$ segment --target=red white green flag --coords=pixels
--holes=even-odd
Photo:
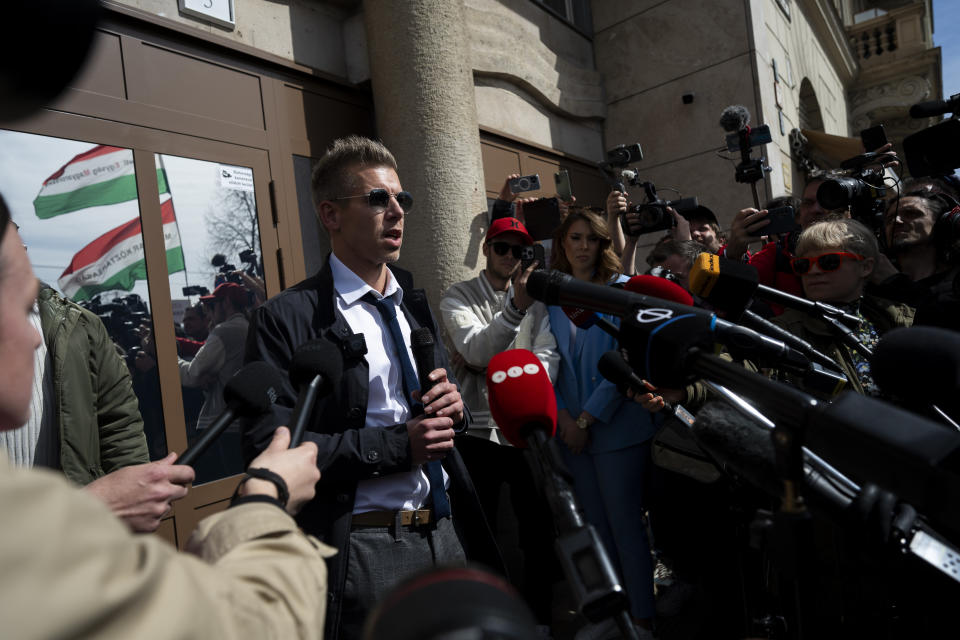
[[[136,280],[147,280],[147,272],[143,249],[143,241],[139,217],[102,235],[75,254],[70,264],[58,279],[59,288],[65,296],[75,301],[86,300],[103,291],[118,290],[131,291]],[[161,205],[168,274],[186,270],[172,199],[168,198]]]
[[[103,145],[99,145],[76,156],[45,180],[41,189],[34,201],[35,212],[38,218],[45,219],[90,207],[108,205],[138,199],[132,150]],[[164,171],[157,169],[159,193],[168,192]]]

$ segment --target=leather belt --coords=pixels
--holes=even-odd
[[[352,515],[352,526],[374,526],[387,527],[392,526],[396,523],[398,514],[400,526],[417,526],[429,524],[434,521],[433,509],[427,508],[416,510],[388,511],[372,511]]]

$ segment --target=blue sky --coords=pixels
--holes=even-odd
[[[960,28],[960,3],[956,0],[933,0],[934,32],[934,45],[941,47],[941,55],[943,75],[943,98],[945,99],[954,94],[960,93]]]

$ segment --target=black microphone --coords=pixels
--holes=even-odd
[[[723,402],[711,401],[704,405],[697,414],[692,430],[697,443],[715,462],[723,470],[741,478],[773,497],[782,497],[783,485],[776,465],[776,454],[771,437],[772,431],[746,416]],[[844,475],[826,465],[805,448],[804,453],[803,481],[806,496],[813,507],[824,510],[830,517],[839,517],[857,495],[858,486]]]
[[[933,414],[957,427],[954,418],[960,417],[960,398],[957,393],[960,388],[960,333],[942,328],[917,326],[892,330],[882,336],[870,360],[871,374],[883,393],[899,399],[907,406],[925,413],[932,406]]]
[[[423,327],[411,331],[411,345],[420,386],[420,399],[436,384],[429,379],[429,374],[436,368],[435,361],[434,338],[429,328]],[[420,415],[423,411],[422,401],[417,408],[410,407],[414,415]]]
[[[707,301],[716,308],[736,318],[747,308],[754,297],[782,306],[820,317],[827,316],[838,319],[850,326],[858,326],[859,318],[830,305],[805,299],[759,283],[757,269],[751,265],[705,252],[700,254],[691,268],[689,275],[689,284],[691,292]]]
[[[942,328],[917,326],[892,330],[882,336],[871,359],[871,373],[876,383],[885,393],[899,397],[948,406],[957,402],[960,388],[960,333]]]
[[[803,446],[802,474],[800,480],[804,499],[813,509],[845,527],[848,532],[857,531],[850,525],[859,525],[860,533],[874,539],[878,523],[880,533],[904,554],[911,554],[954,579],[960,581],[951,561],[959,552],[922,518],[917,518],[917,505],[898,492],[890,494],[868,480],[862,487]],[[706,404],[698,414],[692,430],[697,443],[713,458],[718,466],[749,482],[772,497],[785,498],[783,480],[778,472],[776,452],[771,430],[722,403],[712,402]],[[844,397],[864,398],[856,394],[848,394]],[[865,457],[869,453],[857,452]]]
[[[289,373],[291,382],[298,391],[298,397],[291,416],[291,437],[290,448],[297,447],[301,443],[308,423],[311,417],[316,400],[320,395],[329,393],[340,384],[343,364],[340,350],[330,342],[322,339],[316,339],[300,346],[293,355]]]
[[[932,117],[943,114],[956,112],[958,109],[958,102],[960,102],[960,93],[946,101],[942,100],[927,101],[915,104],[910,107],[909,112],[910,117],[918,119]]]
[[[642,395],[649,393],[656,394],[656,388],[638,376],[619,352],[615,351],[608,351],[601,356],[598,365],[598,370],[604,378],[620,387],[627,387],[633,390],[635,394]],[[669,402],[664,402],[664,409],[670,412],[675,410]]]
[[[239,416],[257,416],[267,412],[276,400],[281,386],[280,374],[274,367],[261,361],[249,363],[237,371],[228,381],[223,391],[224,399],[228,406],[213,423],[205,430],[197,441],[179,456],[176,464],[191,465],[219,436]]]
[[[793,371],[804,372],[810,370],[810,362],[803,354],[778,341],[741,326],[719,319],[711,312],[675,302],[578,280],[569,275],[555,270],[534,272],[528,277],[527,290],[532,297],[547,304],[577,307],[622,317],[620,333],[621,343],[632,354],[638,351],[637,365],[647,363],[646,377],[656,385],[671,388],[683,385],[688,378],[676,374],[678,368],[662,367],[661,372],[674,371],[672,375],[660,379],[653,374],[653,364],[668,364],[660,361],[661,356],[669,358],[671,364],[677,364],[687,349],[694,346],[707,347],[716,342],[723,343],[735,357],[752,360],[763,366],[776,366]],[[648,346],[650,334],[665,328],[676,337],[683,337],[683,352],[669,354],[661,353],[652,356]]]
[[[872,483],[892,492],[921,511],[924,515],[960,536],[960,511],[954,508],[960,497],[960,434],[925,418],[882,401],[851,392],[844,393],[830,403],[825,403],[786,385],[766,378],[732,363],[694,349],[686,355],[682,364],[703,377],[745,394],[778,425],[802,434],[807,445],[830,460],[832,464],[859,481]]]

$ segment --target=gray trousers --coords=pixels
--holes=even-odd
[[[344,640],[360,639],[367,615],[391,588],[411,575],[434,566],[466,566],[465,554],[453,526],[451,518],[445,518],[433,525],[414,527],[404,526],[382,527],[359,527],[351,530],[346,580],[341,602],[341,617],[337,638]]]

